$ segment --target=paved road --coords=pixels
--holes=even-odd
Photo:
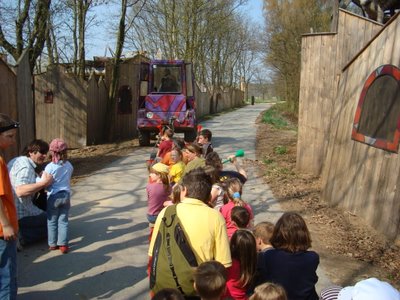
[[[19,299],[35,300],[62,299],[148,299],[148,282],[146,276],[146,271],[148,240],[148,225],[146,221],[146,204],[145,187],[147,180],[145,161],[151,152],[151,148],[142,148],[113,163],[73,186],[72,206],[70,218],[71,253],[62,256],[58,251],[48,252],[46,243],[37,244],[27,248],[18,254],[19,290]],[[235,153],[238,148],[244,149],[246,159],[255,159],[255,137],[256,131],[255,118],[268,107],[265,103],[252,106],[247,106],[236,111],[224,114],[202,124],[204,128],[212,129],[214,149],[223,157]],[[282,213],[269,188],[256,174],[255,170],[249,167],[249,181],[245,184],[244,196],[254,208],[256,223],[262,220],[276,221]],[[325,286],[329,281],[320,270],[320,285]]]

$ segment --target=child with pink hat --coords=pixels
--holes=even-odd
[[[47,214],[48,240],[49,250],[55,250],[59,249],[64,254],[69,251],[68,240],[68,217],[71,204],[70,203],[71,186],[70,182],[73,170],[73,166],[67,159],[67,145],[64,140],[57,138],[51,142],[49,147],[51,162],[46,166],[45,171],[53,176],[53,182],[47,189]]]

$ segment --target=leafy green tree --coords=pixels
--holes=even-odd
[[[265,62],[273,71],[272,81],[275,86],[274,89],[279,99],[286,101],[288,110],[295,113],[298,113],[298,101],[299,95],[300,73],[301,45],[301,35],[311,31],[318,32],[328,31],[330,24],[330,15],[331,10],[327,0],[264,0],[264,6],[266,18],[266,51]]]

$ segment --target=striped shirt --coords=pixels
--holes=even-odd
[[[339,292],[344,288],[340,286],[331,286],[326,288],[321,291],[321,295],[320,299],[323,300],[337,300]]]

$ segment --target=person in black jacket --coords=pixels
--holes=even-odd
[[[280,218],[275,225],[274,231],[271,239],[271,243],[274,248],[263,253],[263,265],[260,270],[262,282],[272,282],[281,285],[285,290],[289,300],[315,300],[319,299],[318,295],[315,288],[318,278],[316,271],[319,264],[319,256],[315,251],[308,250],[311,246],[311,237],[304,219],[299,214],[292,212],[286,212]]]

